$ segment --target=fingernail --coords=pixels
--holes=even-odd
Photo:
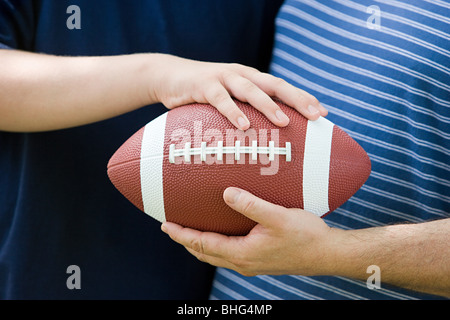
[[[226,190],[226,194],[225,194],[227,202],[231,204],[233,204],[237,202],[241,193],[238,189],[233,188],[229,188]]]
[[[280,110],[278,110],[276,111],[276,115],[277,119],[281,122],[285,122],[290,120],[289,119],[287,115]]]
[[[249,124],[248,121],[246,121],[243,117],[239,117],[238,120],[239,127],[242,129],[246,128],[248,125]]]
[[[308,111],[312,114],[320,113],[319,112],[319,110],[315,107],[313,105],[309,105],[308,107]]]
[[[166,233],[167,233],[167,228],[165,224],[162,224],[161,226],[161,230]]]

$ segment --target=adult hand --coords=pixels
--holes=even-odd
[[[313,275],[322,274],[329,270],[333,255],[332,234],[337,231],[328,227],[320,217],[301,209],[288,209],[265,201],[243,190],[235,188],[227,188],[224,193],[224,200],[230,207],[258,223],[247,236],[226,236],[218,233],[202,232],[168,222],[163,223],[162,228],[173,240],[181,244],[192,254],[200,260],[216,266],[232,269],[244,275],[249,276],[261,274],[292,274]]]

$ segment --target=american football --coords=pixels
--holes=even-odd
[[[107,167],[108,176],[116,188],[139,209],[161,222],[168,221],[198,230],[216,232],[228,235],[246,235],[256,223],[228,207],[223,200],[223,192],[228,187],[240,187],[267,201],[290,208],[302,208],[322,217],[336,209],[349,199],[366,181],[371,171],[371,161],[361,146],[346,133],[327,119],[322,117],[315,121],[309,121],[295,110],[277,101],[280,107],[291,120],[287,127],[276,127],[260,112],[248,104],[236,100],[237,106],[248,116],[251,126],[246,132],[237,129],[210,104],[192,104],[172,109],[147,124],[127,140],[112,156]]]

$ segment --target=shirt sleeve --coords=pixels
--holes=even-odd
[[[34,36],[37,8],[40,7],[40,1],[20,0],[0,0],[0,49],[16,49],[29,51],[33,51]]]

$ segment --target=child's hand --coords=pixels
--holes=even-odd
[[[271,97],[275,97],[294,108],[310,120],[314,120],[321,116],[327,116],[327,111],[318,101],[315,97],[302,90],[295,87],[283,80],[266,73],[262,73],[253,68],[237,64],[233,64],[202,62],[190,60],[168,55],[161,55],[161,81],[153,87],[151,94],[168,108],[172,108],[191,103],[208,103],[214,106],[238,128],[244,130],[248,129],[250,124],[246,116],[232,100],[232,96],[243,102],[247,102],[266,115],[270,121],[279,126],[285,126],[290,122]]]

